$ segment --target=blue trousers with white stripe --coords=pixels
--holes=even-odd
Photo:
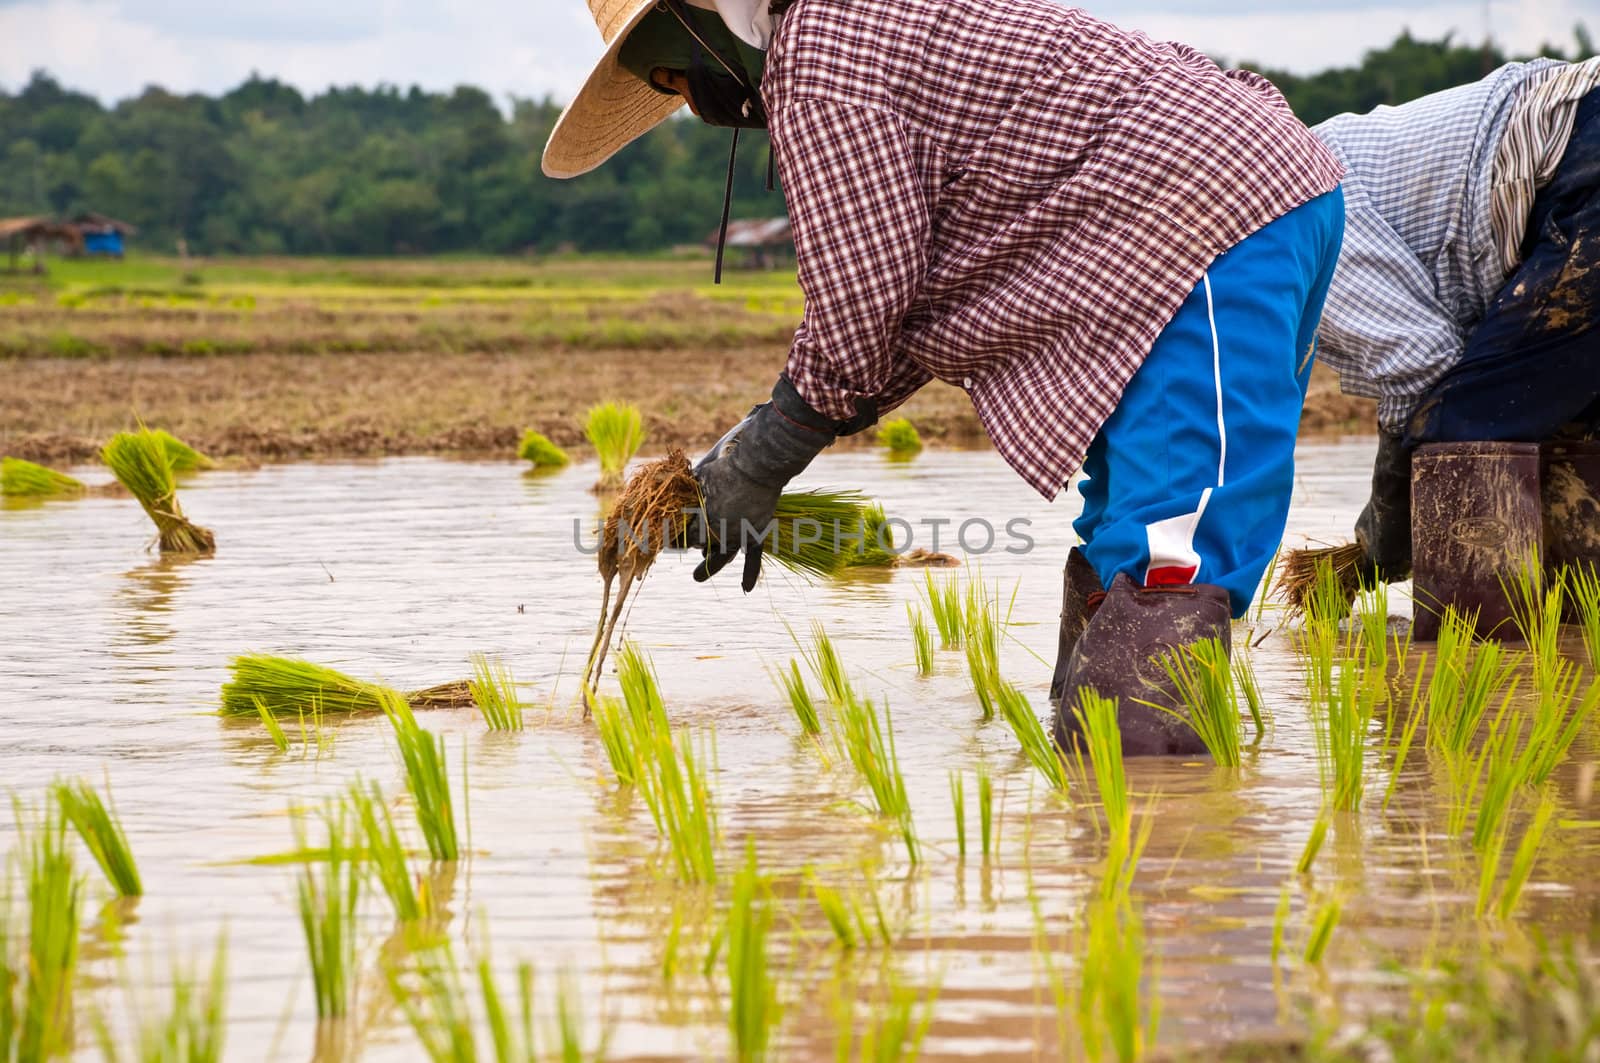
[[[1316,327],[1337,260],[1344,228],[1343,194],[1337,188],[1278,218],[1217,258],[1160,336],[1087,452],[1080,489],[1085,507],[1074,525],[1088,560],[1106,587],[1119,572],[1140,584],[1208,583],[1227,589],[1235,617],[1244,615],[1283,536],[1293,484],[1295,442],[1314,357]]]

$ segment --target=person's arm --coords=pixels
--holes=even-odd
[[[911,144],[899,119],[886,111],[801,99],[789,102],[770,117],[774,149],[795,236],[800,282],[805,295],[804,318],[794,337],[785,374],[808,405],[822,415],[844,421],[855,417],[863,404],[875,404],[880,413],[900,403],[932,377],[926,370],[893,357],[902,322],[918,295],[927,265],[930,224],[925,194],[918,181]]]

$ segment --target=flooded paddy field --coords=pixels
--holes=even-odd
[[[112,793],[143,879],[144,897],[115,903],[97,868],[78,851],[86,899],[75,993],[77,1052],[95,1059],[94,1013],[122,1038],[141,1013],[162,1009],[174,957],[205,965],[219,936],[227,939],[226,1059],[422,1058],[418,1040],[390,982],[412,987],[418,954],[441,947],[407,940],[379,883],[367,880],[358,903],[354,1000],[348,1018],[320,1024],[297,906],[297,821],[316,847],[318,811],[359,778],[381,784],[454,961],[464,968],[487,956],[513,1003],[516,965],[531,962],[540,1050],[558,1054],[563,1012],[586,1050],[624,1059],[730,1057],[729,939],[721,933],[749,847],[755,854],[774,1002],[771,1055],[807,1059],[865,1051],[862,1036],[912,1050],[884,1018],[904,1012],[924,1058],[1078,1057],[1106,1009],[1081,977],[1105,956],[1088,945],[1105,879],[1108,831],[1093,782],[1077,776],[1065,799],[1051,792],[1002,719],[983,719],[962,651],[936,650],[932,676],[917,675],[906,604],[925,608],[921,570],[869,571],[811,584],[770,565],[756,593],[742,596],[732,575],[696,586],[690,556],[666,557],[637,592],[624,635],[652,661],[671,726],[706,751],[715,822],[715,885],[685,885],[639,794],[618,783],[577,691],[600,593],[587,538],[598,514],[591,463],[536,477],[512,463],[403,459],[206,472],[183,484],[183,508],[217,535],[216,557],[180,562],[145,553],[150,526],[134,501],[107,496],[0,510],[0,778],[31,821],[54,779],[81,778]],[[1326,800],[1294,623],[1271,605],[1235,629],[1261,684],[1269,729],[1234,772],[1204,761],[1128,760],[1136,829],[1150,832],[1116,919],[1137,960],[1141,1028],[1160,1011],[1152,1051],[1176,1056],[1303,1054],[1413,1000],[1421,968],[1523,947],[1534,926],[1551,939],[1586,935],[1600,888],[1600,849],[1591,797],[1597,737],[1587,725],[1547,785],[1556,811],[1510,918],[1476,918],[1482,856],[1451,811],[1453,789],[1420,737],[1393,786],[1386,704],[1371,723],[1360,810],[1328,814],[1326,841],[1305,861]],[[967,554],[955,578],[991,585],[1006,620],[999,667],[1048,725],[1047,691],[1075,494],[1045,505],[990,453],[938,452],[901,464],[865,452],[823,456],[800,485],[860,488],[913,526],[914,544],[961,551],[951,540],[964,521],[983,517],[1001,530],[993,551]],[[231,658],[246,651],[297,656],[408,690],[466,677],[473,652],[503,660],[518,680],[527,729],[493,734],[473,708],[418,712],[420,725],[443,737],[465,854],[454,864],[429,864],[389,722],[380,714],[322,721],[319,736],[287,720],[288,750],[280,752],[259,720],[215,715]],[[801,732],[777,676],[808,645],[813,621],[831,635],[854,688],[890,713],[921,861],[877,815],[849,763]],[[1305,444],[1287,542],[1342,540],[1367,491],[1371,442]],[[838,896],[862,914],[850,948],[831,927],[819,896]],[[987,856],[979,839],[979,773],[992,780],[994,836]],[[951,774],[962,781],[966,854],[961,856]],[[1581,642],[1569,631],[1562,649],[1587,668]],[[158,995],[128,1014],[134,985]],[[1330,933],[1317,963],[1306,958],[1318,932]],[[16,829],[3,824],[0,850],[15,849]],[[1034,546],[1005,534],[1014,518]]]

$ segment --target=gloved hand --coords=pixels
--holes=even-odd
[[[1369,500],[1357,520],[1355,527],[1357,542],[1367,551],[1362,575],[1367,581],[1375,577],[1385,583],[1396,582],[1410,577],[1412,565],[1411,544],[1410,466],[1412,450],[1399,435],[1382,432],[1380,436]]]
[[[763,547],[775,540],[774,512],[783,488],[837,437],[868,427],[877,420],[874,408],[867,402],[858,416],[848,421],[831,420],[811,409],[785,377],[780,377],[770,402],[756,406],[747,417],[726,434],[693,468],[702,493],[703,520],[690,521],[686,546],[703,548],[705,555],[693,574],[696,582],[704,582],[728,564],[742,549],[745,554],[742,588],[747,593],[753,589],[759,576]]]

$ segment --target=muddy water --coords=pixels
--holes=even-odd
[[[408,689],[464,676],[471,651],[503,656],[534,703],[523,735],[487,735],[472,712],[431,713],[423,722],[447,735],[452,763],[469,762],[471,860],[434,884],[449,898],[452,937],[469,946],[491,939],[497,964],[534,960],[549,991],[559,970],[573,973],[591,1033],[605,1027],[612,1056],[721,1056],[726,1044],[719,997],[700,974],[705,895],[669,885],[645,810],[610,787],[600,747],[572,704],[597,600],[597,576],[574,544],[573,521],[593,522],[592,467],[532,478],[514,464],[407,460],[207,473],[184,487],[184,509],[218,534],[215,559],[169,563],[144,552],[150,527],[131,500],[100,498],[0,511],[0,783],[31,801],[57,775],[109,776],[148,889],[115,932],[92,901],[86,995],[117,1002],[106,983],[152,971],[158,983],[170,954],[200,954],[224,927],[231,945],[230,1058],[301,1058],[314,1050],[314,1010],[289,868],[241,863],[292,847],[290,808],[311,806],[359,775],[404,792],[387,724],[376,718],[340,723],[323,751],[277,753],[257,726],[211,716],[230,656],[247,651],[295,654]],[[1056,1052],[1057,1014],[1041,956],[1071,975],[1071,936],[1100,860],[1094,812],[1057,803],[1038,786],[1003,723],[982,723],[960,653],[940,652],[934,677],[916,678],[903,603],[917,600],[921,573],[869,574],[815,586],[771,569],[755,595],[741,595],[732,576],[698,587],[685,557],[663,562],[643,587],[626,627],[654,658],[674,723],[714,733],[720,768],[714,778],[729,869],[751,837],[785,907],[777,961],[788,1013],[780,1036],[792,1055],[832,1054],[831,994],[855,977],[866,999],[888,963],[908,984],[940,987],[928,1055],[1028,1058]],[[1273,711],[1273,730],[1245,771],[1231,779],[1202,764],[1132,762],[1133,790],[1154,797],[1154,830],[1135,885],[1158,968],[1163,1043],[1191,1045],[1279,1035],[1286,1029],[1269,959],[1279,891],[1292,880],[1289,949],[1304,941],[1309,898],[1340,892],[1347,904],[1322,978],[1357,994],[1394,984],[1384,965],[1477,933],[1468,926],[1477,867],[1467,844],[1449,834],[1425,758],[1415,758],[1391,806],[1340,818],[1312,880],[1292,873],[1321,801],[1311,729],[1292,656],[1271,609],[1245,634]],[[902,466],[865,453],[825,457],[808,482],[862,488],[910,521],[1029,520],[1034,550],[968,558],[1012,609],[1002,667],[1043,713],[1074,495],[1046,506],[988,453],[934,453]],[[927,861],[912,869],[897,841],[852,805],[862,795],[804,744],[770,676],[813,619],[829,628],[859,689],[889,704]],[[1289,540],[1339,540],[1365,494],[1370,442],[1304,447]],[[843,960],[828,950],[814,903],[793,901],[808,865],[822,881],[860,889],[871,880],[898,935],[894,949]],[[1559,831],[1536,872],[1524,915],[1553,927],[1576,926],[1595,899],[1600,859],[1591,832]],[[376,958],[392,928],[386,902],[374,887],[364,907],[362,1000],[355,1026],[367,1058],[414,1059],[412,1036],[387,1002]],[[957,861],[947,772],[963,770],[974,820],[973,770],[982,762],[995,773],[1000,855]],[[1587,735],[1557,781],[1567,819],[1595,818],[1576,780],[1595,748]],[[676,977],[663,980],[674,918],[685,927]]]

